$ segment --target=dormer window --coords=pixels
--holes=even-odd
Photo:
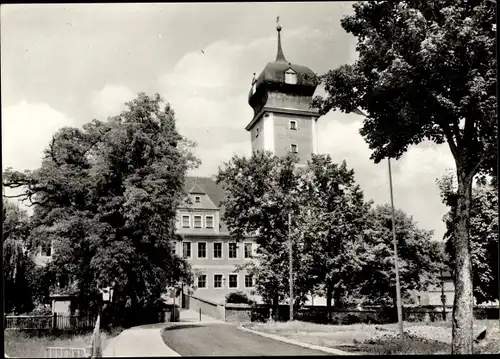
[[[291,144],[290,147],[291,152],[295,154],[299,153],[298,152],[298,145],[294,144]]]
[[[289,129],[292,130],[297,130],[297,122],[294,120],[290,120],[289,123]]]
[[[195,196],[195,203],[200,203],[200,196]]]
[[[285,73],[285,83],[290,84],[296,84],[297,82],[297,75],[295,71],[293,71],[290,67]]]

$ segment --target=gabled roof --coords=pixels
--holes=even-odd
[[[216,183],[215,179],[210,177],[197,177],[189,176],[185,178],[185,189],[186,193],[197,193],[206,194],[214,204],[216,206],[219,208],[221,219],[221,225],[220,232],[227,232],[227,228],[223,222],[222,219],[224,212],[224,207],[221,203],[224,199],[226,195],[222,187]],[[193,192],[192,189],[198,188],[203,192]]]
[[[206,193],[199,185],[195,184],[189,191],[188,193],[193,194],[206,194]]]

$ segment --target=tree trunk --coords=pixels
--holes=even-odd
[[[463,171],[458,168],[457,172],[458,184],[458,193],[456,211],[456,221],[454,230],[453,243],[455,253],[454,264],[455,262],[454,273],[455,294],[453,310],[452,331],[452,354],[473,354],[473,295],[472,272],[471,253],[468,229],[470,215],[472,184],[472,175]]]
[[[332,311],[331,313],[332,306],[333,288],[331,285],[327,285],[327,296],[326,300],[327,308],[327,317],[328,323],[330,323],[332,318]]]
[[[337,308],[342,308],[343,306],[342,297],[343,291],[340,287],[333,291],[334,302],[334,306]]]
[[[273,298],[273,313],[272,313],[274,321],[278,321],[279,301],[278,295]]]

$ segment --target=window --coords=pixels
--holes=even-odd
[[[292,153],[298,153],[298,146],[295,144],[291,144],[290,148]]]
[[[194,216],[194,228],[202,228],[202,216]]]
[[[205,227],[208,228],[214,228],[214,220],[213,216],[205,216]]]
[[[182,227],[185,228],[190,228],[190,216],[188,215],[183,215],[182,218]]]
[[[253,287],[253,276],[251,275],[245,275],[245,287],[248,288]]]
[[[50,257],[52,254],[52,244],[50,243],[43,243],[41,247],[41,256],[45,256]]]
[[[200,203],[200,196],[195,196],[195,203]]]
[[[252,258],[252,243],[245,243],[244,246],[244,258]]]
[[[222,258],[222,243],[214,243],[213,246],[213,258],[218,258],[218,259]]]
[[[223,278],[222,280],[223,276],[220,274],[215,274],[214,277],[214,288],[222,288],[222,284]]]
[[[297,130],[297,122],[294,120],[290,120],[289,123],[289,129],[292,130]]]
[[[229,258],[237,258],[237,243],[229,243]]]
[[[238,286],[238,278],[237,274],[230,274],[229,277],[229,288],[237,288]]]
[[[254,137],[258,137],[259,135],[259,128],[256,128],[256,136]]]
[[[199,242],[198,245],[198,258],[206,258],[206,243],[204,242]]]
[[[206,275],[204,274],[198,276],[198,288],[206,288]]]
[[[176,254],[177,243],[175,240],[172,244],[172,254],[176,255],[174,254]]]
[[[191,243],[189,242],[183,242],[183,257],[186,258],[191,258]]]
[[[296,84],[297,82],[297,74],[292,69],[288,69],[285,73],[285,83],[290,84]]]

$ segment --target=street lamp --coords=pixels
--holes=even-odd
[[[395,223],[395,213],[393,195],[392,175],[391,168],[390,158],[388,158],[389,183],[390,185],[390,194],[392,214],[392,228],[394,251],[395,265],[396,287],[397,307],[398,321],[399,325],[400,339],[403,340],[404,338],[403,319],[402,310],[401,291],[400,286],[399,271],[398,260],[397,243]]]
[[[100,327],[101,315],[102,311],[103,303],[110,303],[112,300],[114,292],[114,281],[111,286],[106,287],[102,288],[98,288],[99,294],[98,314],[92,338],[92,353],[91,358],[97,358],[101,356],[101,344]]]

